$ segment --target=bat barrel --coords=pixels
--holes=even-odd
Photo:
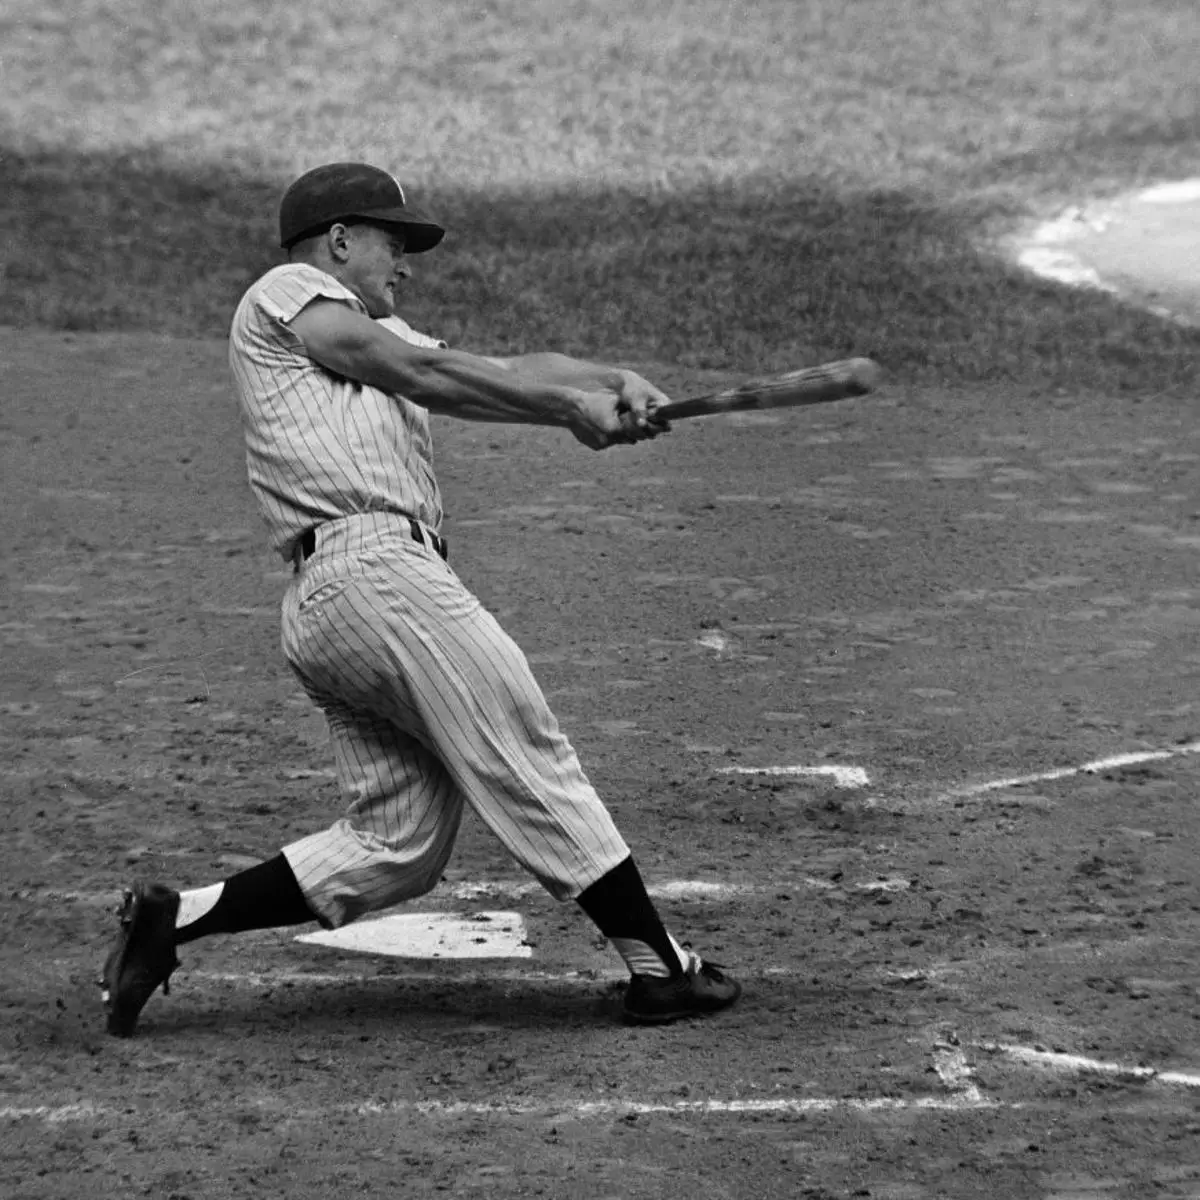
[[[865,357],[826,363],[815,367],[797,369],[773,376],[753,378],[732,389],[671,403],[659,409],[658,414],[664,421],[720,413],[783,407],[796,407],[834,401],[867,394],[877,388],[883,373],[877,363]]]

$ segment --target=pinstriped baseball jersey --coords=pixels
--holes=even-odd
[[[245,430],[249,479],[269,529],[272,545],[288,560],[299,535],[322,522],[361,512],[388,511],[411,515],[436,532],[443,521],[442,502],[433,467],[432,446],[426,410],[401,397],[333,375],[311,360],[288,324],[307,304],[317,299],[334,299],[365,315],[367,309],[353,292],[317,267],[296,263],[275,267],[254,284],[244,296],[232,319],[229,352]],[[414,331],[398,316],[380,322],[400,337],[416,346],[445,347],[445,343]]]
[[[327,717],[345,810],[342,820],[283,849],[308,903],[327,925],[337,926],[431,889],[452,850],[465,804],[470,804],[510,853],[558,899],[572,899],[631,855],[550,710],[522,652],[434,549],[413,539],[409,516],[436,530],[442,515],[425,410],[401,398],[336,377],[310,360],[288,323],[313,299],[330,298],[366,313],[358,298],[334,278],[309,265],[277,267],[252,286],[237,309],[231,328],[230,359],[243,411],[250,480],[278,552],[290,558],[301,533],[314,528],[315,551],[298,571],[284,599],[282,645],[290,667]],[[394,317],[385,320],[394,333],[417,345],[439,345]]]

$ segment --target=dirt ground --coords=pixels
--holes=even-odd
[[[523,879],[476,822],[469,822],[445,883],[413,911],[520,910],[535,954],[529,960],[451,963],[357,956],[297,943],[287,930],[187,946],[171,997],[153,999],[135,1040],[106,1038],[95,984],[121,886],[132,877],[211,883],[338,812],[321,722],[287,674],[276,646],[285,569],[270,555],[248,492],[221,344],[145,338],[1,332],[0,486],[5,512],[0,601],[0,796],[9,833],[0,852],[0,1194],[18,1198],[428,1195],[519,1197],[1099,1198],[1200,1197],[1197,819],[1200,647],[1200,439],[1190,402],[1155,397],[911,391],[897,380],[879,396],[802,412],[687,421],[655,444],[594,456],[556,432],[436,423],[453,563],[526,648],[560,718],[655,886],[688,879],[730,887],[662,901],[671,928],[745,979],[744,1001],[721,1018],[654,1031],[616,1022],[618,964],[575,908],[506,890]],[[1140,751],[1164,757],[986,791],[980,784]],[[730,773],[728,767],[855,765],[870,783]],[[489,885],[460,900],[455,884]]]

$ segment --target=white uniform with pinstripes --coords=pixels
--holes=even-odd
[[[288,324],[312,299],[329,298],[366,313],[357,297],[332,277],[309,265],[291,264],[272,269],[249,289],[232,318],[230,360],[242,408],[250,482],[279,553],[290,562],[299,536],[315,527],[316,547],[284,597],[282,645],[288,662],[327,718],[346,812],[335,824],[283,849],[302,889],[322,922],[335,927],[433,888],[452,850],[464,803],[469,803],[515,858],[558,899],[572,899],[631,853],[555,721],[520,649],[429,544],[414,540],[409,516],[436,533],[442,517],[426,411],[404,399],[333,375],[310,360]],[[383,323],[414,345],[442,346],[391,317]]]

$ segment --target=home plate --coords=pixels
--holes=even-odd
[[[442,913],[397,914],[353,923],[335,930],[320,931],[298,937],[296,941],[354,952],[417,959],[531,958],[532,949],[527,942],[524,922],[518,913],[498,911],[482,911],[466,916]]]

